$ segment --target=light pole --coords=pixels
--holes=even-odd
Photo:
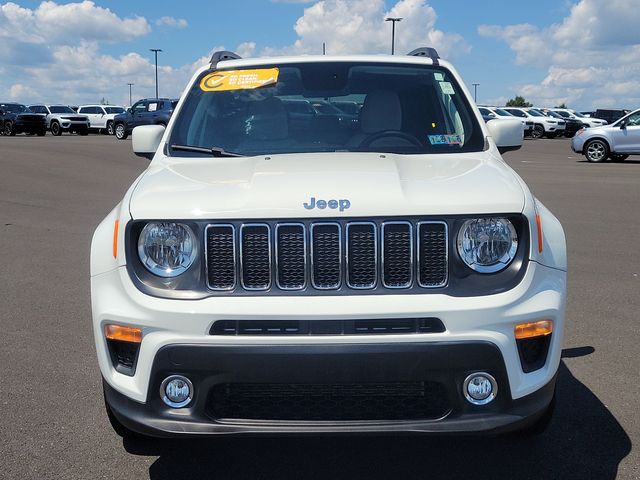
[[[129,87],[130,107],[132,104],[132,85],[133,87],[134,83],[127,83],[127,84]]]
[[[155,80],[156,94],[155,98],[157,99],[159,95],[158,92],[158,62],[157,60],[158,56],[158,52],[162,52],[162,50],[160,49],[148,49],[153,52],[154,52],[155,56]]]
[[[399,22],[403,19],[400,17],[390,17],[385,19],[385,21],[390,22],[392,22],[392,36],[391,51],[391,55],[394,55],[395,49],[395,26],[396,22]]]
[[[474,102],[477,103],[477,87],[481,84],[479,83],[472,83],[472,84],[474,87]]]

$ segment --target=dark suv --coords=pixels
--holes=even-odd
[[[0,103],[0,134],[9,136],[13,136],[19,133],[37,134],[39,136],[44,136],[46,133],[46,120],[44,116],[32,112],[29,108],[24,105],[16,103]]]
[[[137,102],[125,112],[114,117],[115,136],[121,140],[126,139],[131,133],[134,128],[141,125],[167,125],[175,107],[178,103],[178,99],[172,99],[163,98],[159,99],[142,99]]]

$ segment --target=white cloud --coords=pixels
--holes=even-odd
[[[143,36],[150,32],[150,26],[144,17],[120,18],[107,8],[100,7],[91,1],[85,1],[78,3],[58,4],[52,1],[44,1],[35,9],[24,8],[12,2],[0,5],[0,37],[9,38],[20,38],[24,43],[46,44],[50,45],[67,42],[71,39],[93,41],[120,41],[129,40]]]
[[[173,17],[168,16],[164,16],[158,19],[157,19],[155,23],[157,26],[164,27],[182,29],[188,27],[188,23],[186,19],[181,19]]]
[[[515,85],[514,91],[536,104],[549,105],[564,103],[584,108],[609,107],[617,106],[631,108],[640,104],[640,84],[634,80],[640,77],[640,31],[637,27],[640,22],[640,11],[637,0],[609,0],[605,7],[600,0],[580,0],[560,23],[541,28],[526,24],[504,26],[482,25],[477,28],[480,35],[503,40],[515,53],[516,64],[541,66],[547,68],[547,76],[536,84]]]
[[[153,56],[145,51],[144,56],[133,52],[116,56],[104,54],[100,49],[103,43],[122,42],[147,35],[151,27],[144,17],[121,18],[106,8],[100,7],[89,1],[79,3],[59,4],[45,1],[34,9],[24,8],[12,3],[0,5],[0,73],[0,91],[8,92],[13,99],[27,103],[43,101],[79,104],[107,99],[112,103],[128,104],[128,82],[133,82],[133,99],[153,96],[155,89]],[[383,20],[390,15],[404,18],[396,30],[396,51],[404,53],[419,46],[435,46],[445,58],[471,49],[461,36],[436,29],[436,13],[425,0],[399,0],[386,12],[384,0],[323,0],[308,7],[293,27],[298,37],[294,43],[281,49],[246,41],[236,46],[235,51],[244,58],[266,53],[285,54],[320,53],[325,40],[329,54],[369,53],[389,53],[392,27]],[[162,64],[163,56],[159,56],[159,92],[161,96],[178,97],[195,70],[209,62],[213,51],[226,50],[225,46],[218,46],[192,62],[175,67]],[[171,17],[161,17],[153,23],[179,27],[181,20]]]
[[[297,20],[294,29],[298,37],[293,44],[283,48],[266,48],[264,54],[317,54],[322,52],[322,43],[326,42],[327,54],[389,53],[391,42],[391,24],[385,21],[385,17],[403,17],[402,21],[396,25],[396,51],[404,53],[420,46],[434,46],[444,58],[469,53],[470,47],[459,34],[445,33],[435,28],[437,16],[434,9],[424,0],[399,0],[389,11],[385,11],[385,4],[383,0],[322,0],[305,9],[303,16]]]

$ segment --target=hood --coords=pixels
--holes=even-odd
[[[356,217],[504,213],[522,212],[524,204],[524,192],[512,170],[503,162],[492,159],[486,151],[459,155],[446,154],[413,156],[369,153],[294,154],[253,157],[221,158],[171,158],[171,163],[153,163],[138,183],[131,196],[130,211],[133,219],[215,219]]]

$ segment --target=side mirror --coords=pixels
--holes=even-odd
[[[131,107],[130,107],[125,110],[129,113],[132,113],[132,111]]]
[[[490,120],[486,124],[490,134],[494,141],[498,149],[501,154],[510,151],[518,150],[522,147],[524,135],[524,127],[520,119],[502,119]]]
[[[626,126],[626,121],[621,121],[620,124],[620,129],[624,130],[625,128],[626,130],[627,124]]]
[[[159,146],[165,131],[165,127],[162,125],[146,125],[142,126],[134,127],[132,134],[132,148],[134,153],[138,156],[151,160],[155,154]]]

